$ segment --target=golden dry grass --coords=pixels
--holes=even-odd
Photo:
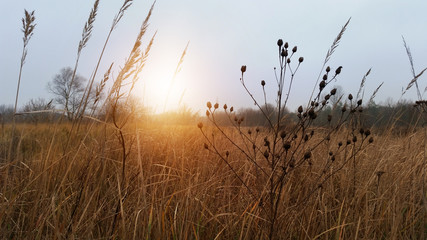
[[[1,161],[0,226],[1,238],[16,239],[32,238],[37,239],[69,238],[92,239],[117,238],[122,239],[266,239],[267,235],[261,204],[251,197],[246,189],[230,170],[218,157],[203,148],[204,139],[196,126],[161,125],[151,123],[147,124],[130,124],[125,133],[129,149],[125,180],[121,179],[121,148],[113,131],[100,125],[91,129],[87,126],[65,147],[71,125],[64,124],[58,125],[19,125],[17,129],[21,139],[17,142],[16,158],[13,162]],[[292,176],[291,182],[286,185],[278,221],[278,236],[289,239],[419,239],[425,236],[425,208],[422,202],[423,163],[424,155],[423,149],[424,133],[420,130],[411,134],[400,136],[386,133],[380,136],[357,157],[356,180],[354,185],[353,164],[348,164],[340,171],[330,178],[307,199],[303,199],[315,184],[314,180],[325,160],[313,152],[313,166],[306,166]],[[220,146],[230,151],[230,162],[243,180],[256,187],[256,169],[251,165],[223,139],[218,139]],[[1,151],[7,149],[11,129],[7,128],[2,130]]]

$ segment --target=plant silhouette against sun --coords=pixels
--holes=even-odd
[[[324,67],[337,46],[349,22],[347,22],[329,50],[317,82],[316,89],[305,107],[299,106],[296,114],[297,118],[294,122],[285,111],[297,72],[304,61],[304,57],[296,57],[298,46],[291,47],[280,38],[277,42],[278,50],[279,68],[275,68],[277,89],[276,102],[274,109],[264,108],[268,105],[265,87],[268,83],[263,79],[260,84],[262,89],[264,103],[262,104],[257,100],[247,86],[245,76],[247,66],[242,66],[240,82],[245,90],[264,117],[268,127],[246,127],[244,117],[235,112],[233,107],[229,107],[225,103],[222,112],[218,103],[207,102],[206,114],[208,121],[208,127],[201,122],[197,125],[206,140],[204,147],[209,151],[217,155],[231,170],[247,191],[250,196],[249,204],[256,203],[260,219],[265,219],[263,224],[269,230],[265,233],[269,239],[274,239],[286,232],[286,219],[291,210],[307,201],[338,171],[351,161],[356,161],[356,157],[368,144],[373,142],[370,130],[361,128],[362,101],[358,93],[357,100],[350,94],[344,104],[331,107],[340,107],[342,111],[332,111],[337,115],[328,115],[326,125],[321,128],[313,126],[319,114],[329,106],[331,97],[337,93],[337,89],[326,90],[329,84],[337,79],[342,70],[341,65],[333,71],[330,66]],[[232,127],[227,127],[218,122],[218,114],[226,115]],[[241,164],[246,162],[251,164],[253,172],[247,173],[241,171]],[[229,142],[228,147],[218,144],[223,139]],[[338,139],[340,135],[348,138]],[[302,188],[308,184],[310,189]],[[362,81],[364,82],[369,70]]]

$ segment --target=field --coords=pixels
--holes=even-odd
[[[120,158],[122,147],[111,129],[95,126],[91,130],[79,132],[78,136],[82,141],[71,141],[68,148],[64,147],[71,126],[64,124],[53,127],[46,125],[18,125],[17,129],[20,139],[17,145],[17,158],[12,162],[1,162],[1,211],[0,220],[2,236],[9,239],[79,238],[92,239],[107,238],[136,239],[265,239],[268,235],[267,220],[258,199],[254,199],[236,176],[220,158],[203,147],[205,140],[196,126],[160,125],[151,124],[132,124],[126,131],[128,155],[124,177]],[[404,136],[396,136],[389,132],[375,137],[375,141],[358,154],[355,170],[352,164],[347,164],[305,199],[308,194],[317,183],[305,176],[317,176],[326,159],[320,155],[326,144],[313,153],[312,165],[303,167],[291,177],[283,193],[277,225],[278,236],[288,239],[421,239],[425,228],[425,207],[422,201],[424,150],[424,132],[420,130]],[[256,169],[230,147],[230,163],[242,179],[251,186],[257,186]],[[11,130],[6,126],[2,131],[1,140],[3,158]],[[229,144],[223,139],[218,139],[218,145],[227,150]]]
[[[329,62],[350,21],[346,22],[328,50],[320,72],[313,85],[313,93],[297,109],[291,110],[288,102],[301,65],[305,64],[303,56],[297,56],[298,48],[281,39],[277,40],[278,67],[274,68],[275,79],[259,80],[257,96],[246,76],[247,65],[240,66],[240,84],[251,100],[247,105],[256,107],[236,110],[230,105],[207,101],[203,116],[186,107],[173,111],[166,111],[175,78],[180,73],[189,44],[183,51],[168,89],[162,89],[166,94],[162,113],[152,112],[135,97],[135,88],[150,55],[156,33],[144,43],[154,2],[143,21],[128,57],[120,67],[108,65],[103,76],[98,71],[111,36],[133,1],[125,0],[115,16],[90,78],[86,79],[78,74],[80,56],[90,40],[100,1],[95,0],[79,42],[74,66],[61,69],[46,86],[54,98],[48,102],[41,98],[33,99],[23,106],[18,107],[22,74],[28,51],[28,45],[37,26],[34,12],[25,11],[22,21],[23,45],[14,107],[0,104],[0,238],[9,239],[427,239],[426,153],[427,149],[426,107],[417,80],[427,69],[415,73],[411,52],[403,39],[414,77],[401,95],[412,88],[417,90],[418,101],[400,101],[394,105],[384,106],[376,104],[374,99],[382,84],[376,88],[370,98],[365,97],[365,82],[371,70],[366,71],[356,94],[346,94],[334,84],[340,76],[343,66],[329,66]],[[274,90],[265,90],[272,85]],[[273,91],[273,100],[268,96]]]

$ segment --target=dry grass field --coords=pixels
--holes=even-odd
[[[204,139],[196,126],[130,124],[126,131],[128,154],[124,179],[122,175],[121,148],[113,131],[99,126],[78,133],[79,141],[72,141],[67,149],[64,145],[70,130],[70,125],[62,124],[54,127],[47,125],[20,125],[16,128],[20,138],[16,151],[17,157],[13,162],[1,162],[0,226],[2,238],[15,239],[77,238],[90,239],[116,238],[125,239],[266,239],[268,233],[262,207],[258,200],[253,198],[227,165],[216,155],[203,148]],[[403,136],[386,133],[378,137],[357,156],[356,172],[351,164],[346,165],[305,199],[306,194],[318,183],[313,182],[327,159],[319,154],[327,144],[313,152],[312,165],[301,168],[293,174],[282,196],[280,216],[277,221],[278,236],[284,239],[420,239],[425,235],[425,207],[422,201],[424,150],[424,132],[420,130]],[[230,163],[242,179],[251,186],[257,186],[256,169],[249,163],[223,139],[218,139],[219,146],[230,151]],[[1,132],[1,152],[4,157],[10,135],[10,127]],[[335,163],[339,166],[340,160],[338,156]]]
[[[404,121],[402,112],[395,112],[385,124],[379,125],[376,119],[369,125],[364,120],[370,115],[365,113],[381,85],[377,88],[369,101],[363,103],[364,84],[370,70],[363,76],[358,94],[340,94],[328,84],[336,81],[343,66],[328,66],[328,62],[338,45],[350,20],[342,28],[329,49],[310,98],[294,112],[288,112],[288,101],[295,75],[305,58],[296,55],[298,48],[281,39],[277,40],[279,65],[276,69],[276,82],[262,80],[259,86],[264,98],[260,100],[255,99],[245,83],[246,66],[242,66],[240,82],[257,107],[258,120],[229,106],[207,102],[206,115],[202,117],[187,109],[180,113],[169,112],[160,116],[139,111],[132,99],[132,91],[147,60],[155,35],[143,44],[153,6],[148,12],[129,55],[116,74],[112,74],[112,65],[101,78],[97,71],[110,38],[133,0],[125,0],[115,17],[93,72],[85,88],[77,73],[80,55],[91,36],[99,1],[95,0],[78,46],[75,66],[61,71],[69,78],[57,78],[51,87],[60,99],[56,104],[33,101],[31,106],[22,110],[17,108],[21,78],[29,43],[36,26],[34,12],[26,12],[22,20],[23,48],[15,104],[8,120],[1,114],[0,145],[0,239],[427,239],[426,151],[427,131],[425,126],[426,102],[419,99],[416,104],[419,111],[411,116],[411,123],[402,128],[398,123]],[[278,83],[274,105],[268,105],[264,85]],[[419,90],[417,79],[425,70],[413,77],[406,90],[414,86]],[[182,53],[175,75],[179,72],[187,47]],[[412,65],[411,53],[405,42],[406,49]],[[77,99],[72,89],[80,91]]]

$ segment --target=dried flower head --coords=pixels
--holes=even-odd
[[[283,44],[283,41],[284,40],[280,39],[277,41],[277,44],[280,48]]]
[[[201,122],[199,122],[197,126],[199,126],[197,127],[201,129],[203,127],[203,123]]]
[[[341,73],[342,67],[343,66],[340,66],[336,69],[335,74],[337,75]]]
[[[241,68],[242,75],[245,71],[246,73],[246,65],[242,65]]]
[[[297,46],[294,46],[292,50],[293,53],[297,52]]]
[[[210,110],[212,108],[212,104],[209,100],[207,103],[207,106]]]
[[[302,63],[304,61],[304,57],[299,57],[298,61],[300,62],[298,63]]]
[[[264,87],[266,83],[265,84],[265,80],[262,80],[261,83],[262,86]]]

